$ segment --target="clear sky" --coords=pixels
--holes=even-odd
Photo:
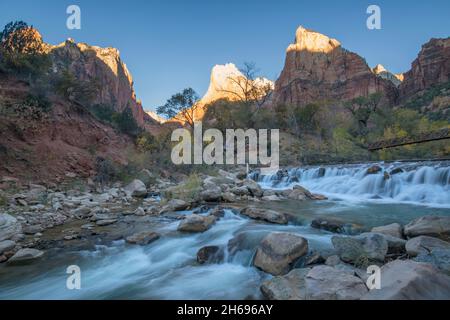
[[[118,48],[134,79],[137,95],[142,101],[145,108],[150,110],[163,103],[173,94],[187,87],[193,87],[201,96],[207,91],[211,66],[232,62],[239,65],[247,61],[256,63],[263,76],[275,81],[283,67],[286,47],[293,41],[297,26],[301,25],[339,40],[344,47],[363,56],[372,67],[379,62],[394,73],[406,72],[423,44],[433,37],[450,37],[450,0],[411,1],[395,0],[343,0],[339,1],[309,0],[229,0],[225,1],[211,0],[84,0],[80,1],[52,0],[0,0],[0,24],[3,25],[12,20],[23,20],[39,29],[46,42],[57,44],[70,37],[78,41],[100,46],[112,46]],[[70,30],[66,28],[66,7],[72,4],[80,5],[82,15],[82,30]],[[368,30],[366,26],[366,9],[371,3],[381,7],[382,30]]]

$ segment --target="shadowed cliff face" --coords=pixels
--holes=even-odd
[[[360,96],[367,96],[372,93],[381,92],[389,102],[395,102],[397,98],[397,90],[391,82],[375,75],[362,57],[356,54],[344,49],[338,41],[316,32],[299,27],[296,33],[295,43],[288,47],[284,69],[275,84],[274,100],[275,104],[296,104],[303,105],[314,101],[327,99],[336,100],[348,100]]]
[[[411,70],[404,74],[404,80],[400,87],[400,89],[402,100],[406,99],[419,92],[429,88],[434,85],[450,81],[450,38],[444,39],[431,39],[428,43],[424,44],[417,58],[413,61]]]

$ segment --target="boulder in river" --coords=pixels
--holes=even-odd
[[[11,239],[14,235],[22,233],[22,229],[21,224],[16,218],[8,214],[4,213],[0,213],[0,241]]]
[[[294,269],[287,274],[283,276],[276,276],[269,280],[264,281],[261,286],[260,289],[263,295],[266,299],[273,300],[306,300],[305,282],[305,278],[308,273],[311,269],[309,268],[302,268],[300,269]]]
[[[341,259],[345,262],[354,263],[358,264],[373,261],[383,262],[388,251],[388,242],[382,235],[375,233],[364,233],[360,235],[351,237],[349,236],[333,236],[332,241],[333,245]]]
[[[311,223],[311,227],[328,231],[336,233],[344,233],[345,231],[345,226],[346,224],[342,221],[334,218],[324,217],[318,217],[320,218],[315,218]]]
[[[402,226],[398,223],[393,223],[391,224],[372,228],[371,232],[384,234],[392,236],[398,238],[403,238],[403,230]]]
[[[450,277],[444,274],[430,264],[417,262],[410,260],[395,260],[388,263],[381,268],[382,281],[381,282],[381,289],[369,291],[362,299],[367,300],[433,300],[442,299],[447,300],[450,296]]]
[[[184,220],[182,220],[178,226],[178,231],[187,232],[203,232],[209,229],[216,221],[216,217],[211,215],[205,216],[194,214],[192,214],[187,216]]]
[[[419,236],[408,240],[405,246],[407,252],[410,256],[414,257],[422,253],[426,253],[434,251],[436,249],[450,249],[450,243],[433,237],[425,236]]]
[[[364,282],[359,278],[347,271],[337,269],[329,266],[322,265],[312,268],[306,276],[305,281],[306,300],[358,300],[367,293],[368,290]]]
[[[441,216],[427,215],[414,220],[408,224],[404,228],[404,232],[406,236],[410,238],[422,235],[437,237],[445,240],[450,238],[450,216]]]
[[[301,257],[307,254],[308,250],[308,244],[307,240],[300,236],[292,233],[280,232],[272,232],[263,239],[258,248],[254,260],[254,265],[264,271],[274,275],[282,275],[287,273],[292,267],[295,262]]]
[[[289,222],[288,221],[285,215],[276,211],[272,210],[265,209],[252,207],[248,207],[243,209],[240,213],[253,219],[266,221],[271,223],[280,224],[286,224]]]
[[[376,174],[382,171],[382,168],[380,166],[376,165],[369,167],[366,172],[366,174]]]
[[[134,197],[143,198],[147,196],[147,189],[145,185],[141,180],[135,179],[129,184],[124,188],[125,192],[130,196]]]
[[[222,261],[224,257],[224,253],[223,249],[218,246],[205,246],[200,249],[197,253],[197,260],[200,264],[209,263],[217,263]]]
[[[149,231],[143,231],[138,233],[137,233],[130,236],[126,238],[126,241],[131,244],[146,245],[150,243],[155,241],[160,238],[160,236],[157,232]]]
[[[28,248],[24,248],[26,249],[21,249],[14,254],[8,261],[8,263],[13,264],[25,263],[40,258],[44,255],[44,252],[36,249]]]
[[[202,201],[211,202],[219,202],[222,198],[222,191],[220,187],[215,186],[204,190],[200,193],[200,198]]]

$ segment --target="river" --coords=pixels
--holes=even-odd
[[[285,231],[297,233],[308,239],[310,250],[319,251],[332,250],[331,233],[314,229],[309,226],[311,219],[320,216],[336,217],[366,230],[372,227],[397,222],[405,224],[413,219],[427,214],[450,215],[450,162],[430,162],[426,163],[383,163],[379,164],[385,171],[394,173],[388,179],[381,174],[366,175],[366,170],[374,164],[342,165],[287,169],[283,175],[260,176],[253,174],[254,178],[265,188],[285,189],[299,183],[313,192],[327,195],[328,201],[299,201],[288,200],[258,203],[258,206],[274,209],[287,214],[290,218],[289,225],[277,225],[262,223],[241,216],[232,210],[225,210],[225,216],[206,232],[197,234],[184,234],[176,231],[179,221],[156,216],[151,226],[162,235],[160,239],[146,246],[127,245],[123,240],[115,241],[110,246],[97,245],[95,250],[75,250],[59,249],[49,250],[40,262],[22,266],[0,266],[0,299],[262,299],[259,289],[261,282],[271,277],[251,266],[255,249],[261,239],[268,233],[274,231]],[[217,263],[201,265],[196,262],[196,253],[202,246],[217,245],[224,249],[224,259]],[[66,285],[66,268],[70,265],[78,265],[81,270],[81,290],[67,290]],[[238,247],[229,247],[228,242],[238,234],[242,234]],[[182,214],[191,214],[193,211],[186,211]]]

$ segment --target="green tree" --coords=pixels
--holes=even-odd
[[[188,125],[192,130],[194,125],[196,111],[202,108],[199,102],[199,97],[195,91],[191,88],[187,88],[180,93],[175,94],[162,106],[157,107],[157,113],[164,116],[169,119],[173,119],[181,122]]]

